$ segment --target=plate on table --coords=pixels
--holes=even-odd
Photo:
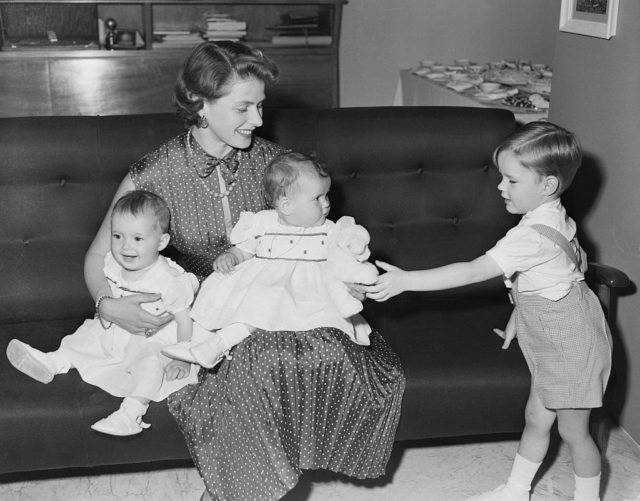
[[[448,76],[446,74],[437,72],[433,72],[425,75],[428,79],[436,81],[441,81],[448,80]]]
[[[510,96],[514,95],[518,93],[518,89],[507,87],[501,86],[496,89],[489,92],[485,92],[481,91],[473,95],[478,101],[486,102],[502,100]]]
[[[510,68],[505,68],[501,69],[493,69],[486,72],[482,75],[484,80],[513,86],[518,85],[526,85],[530,79],[530,74],[524,71]]]
[[[525,85],[519,87],[526,92],[540,94],[548,97],[551,93],[551,79],[549,78],[539,77],[541,78],[530,78]]]

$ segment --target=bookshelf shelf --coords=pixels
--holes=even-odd
[[[180,65],[191,48],[202,40],[195,38],[187,44],[166,44],[167,33],[207,32],[207,16],[217,15],[244,22],[247,31],[241,39],[261,49],[279,64],[281,75],[278,85],[270,92],[266,107],[334,107],[339,105],[338,86],[338,62],[342,9],[347,0],[98,0],[0,0],[0,85],[5,91],[0,97],[0,116],[91,115],[172,112],[171,94]],[[120,42],[113,46],[117,50],[106,50],[104,21],[109,18],[116,20]],[[297,35],[290,43],[282,43],[281,36]],[[55,32],[57,43],[47,38],[47,31]],[[314,44],[312,37],[321,37],[322,43]]]

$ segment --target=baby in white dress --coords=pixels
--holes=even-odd
[[[151,401],[160,401],[186,385],[196,383],[198,367],[163,356],[160,352],[163,346],[190,339],[193,323],[188,313],[199,283],[194,275],[186,272],[176,263],[158,254],[169,242],[169,209],[163,200],[153,193],[137,190],[126,194],[117,201],[113,208],[111,220],[111,250],[105,257],[104,272],[111,288],[111,296],[101,296],[96,303],[96,318],[87,320],[73,333],[64,337],[58,349],[52,352],[44,353],[16,339],[11,340],[7,348],[8,360],[20,371],[45,384],[51,382],[56,374],[67,373],[72,367],[77,370],[84,381],[99,387],[113,395],[124,398],[119,410],[91,425],[94,430],[111,435],[124,436],[138,434],[151,425],[141,421]],[[102,299],[120,297],[136,293],[155,293],[161,296],[160,300],[150,303],[141,303],[143,308],[157,315],[170,312],[174,319],[155,334],[134,335],[116,325],[105,322],[99,315]]]
[[[357,308],[345,315],[345,310],[335,300],[330,281],[334,278],[327,268],[327,258],[332,236],[342,226],[327,219],[330,207],[328,196],[331,181],[329,175],[313,160],[298,153],[288,153],[277,158],[267,167],[264,179],[265,194],[274,209],[255,213],[243,212],[230,235],[232,247],[213,262],[215,272],[204,281],[190,314],[194,320],[194,331],[209,330],[209,340],[198,342],[202,335],[194,336],[194,341],[163,348],[162,354],[209,368],[217,364],[231,348],[247,337],[256,329],[271,331],[305,331],[320,327],[333,327],[342,331],[358,344],[368,345],[371,328],[358,313],[363,306],[357,301]],[[362,262],[363,282],[374,283],[378,274],[373,264]]]

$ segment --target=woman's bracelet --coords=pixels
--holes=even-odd
[[[112,296],[107,294],[102,294],[104,295],[99,296],[95,304],[95,314],[94,318],[98,319],[103,329],[108,330],[114,322],[110,322],[106,326],[104,320],[100,314],[100,307],[104,299],[108,299],[113,298]]]

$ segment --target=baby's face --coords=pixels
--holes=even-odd
[[[147,268],[156,262],[160,250],[164,248],[168,240],[168,235],[161,232],[155,216],[146,214],[133,215],[133,214],[118,213],[111,216],[111,252],[116,261],[124,268],[129,271],[138,271]]]
[[[330,177],[320,177],[316,172],[303,174],[297,181],[297,185],[288,196],[291,204],[291,211],[289,215],[286,219],[288,224],[293,226],[306,227],[320,226],[325,223],[327,217],[330,209],[330,204],[328,194],[331,183]]]

